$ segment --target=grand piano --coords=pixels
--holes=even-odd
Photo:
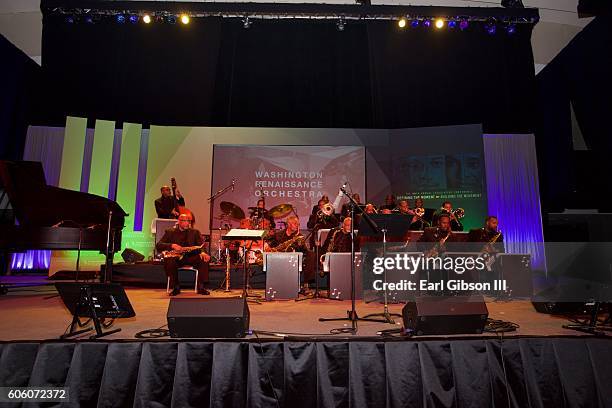
[[[102,280],[110,279],[113,254],[121,249],[121,233],[127,213],[113,200],[92,194],[69,190],[47,185],[41,162],[19,161],[0,161],[0,251],[5,254],[33,249],[64,250],[95,250],[106,255],[106,273]]]

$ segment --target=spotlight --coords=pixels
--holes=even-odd
[[[90,15],[86,15],[83,19],[84,22],[88,24],[93,24],[94,22],[93,17]]]
[[[176,22],[176,16],[174,15],[168,15],[166,18],[166,22],[170,24],[175,24]]]
[[[139,18],[137,15],[133,15],[133,14],[129,16],[129,22],[133,24],[136,24],[138,22]]]
[[[150,24],[152,20],[150,15],[146,14],[144,14],[142,18],[142,21],[146,24]]]
[[[345,27],[345,22],[343,17],[340,17],[337,22],[336,24],[338,32],[339,31],[344,31]]]
[[[462,31],[466,30],[469,26],[469,22],[465,19],[460,22],[459,26]]]
[[[417,19],[413,19],[411,22],[411,26],[414,28],[418,27],[420,24],[419,20]]]
[[[425,19],[423,23],[423,26],[429,28],[431,25],[431,20],[429,19]]]
[[[180,19],[181,23],[185,25],[189,24],[190,21],[190,17],[186,14],[182,14],[180,17]]]
[[[407,22],[405,18],[400,18],[402,19],[398,20],[398,25],[400,28],[404,28],[406,26]]]
[[[516,33],[517,25],[513,23],[509,23],[506,28],[506,30],[507,34],[512,35]]]
[[[65,17],[65,22],[69,24],[73,24],[75,21],[75,20],[74,16],[70,15],[69,15]]]
[[[445,24],[443,19],[439,18],[440,19],[436,19],[435,23],[435,27],[438,29],[442,29],[444,27],[444,23]]]
[[[243,27],[243,28],[248,29],[252,24],[252,23],[247,15],[242,19]]]
[[[457,25],[457,22],[454,20],[452,20],[448,22],[448,28],[451,29],[455,29]]]
[[[124,24],[126,20],[125,15],[121,14],[118,14],[116,17],[116,22],[120,24]]]

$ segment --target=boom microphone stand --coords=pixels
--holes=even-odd
[[[212,230],[214,203],[215,200],[230,189],[234,192],[235,185],[237,180],[233,178],[231,184],[223,188],[215,193],[210,197],[206,200],[210,203],[209,210],[209,230],[210,238],[209,236],[208,254],[211,254],[212,236]]]
[[[319,318],[319,321],[351,321],[351,328],[343,328],[333,329],[333,333],[349,333],[353,335],[357,335],[357,322],[361,321],[384,322],[378,319],[359,318],[356,311],[355,271],[355,245],[354,222],[355,208],[359,209],[358,210],[376,232],[380,232],[380,228],[378,226],[359,206],[345,189],[346,184],[341,187],[340,191],[349,199],[350,212],[351,216],[351,310],[347,311],[347,317],[335,318]]]

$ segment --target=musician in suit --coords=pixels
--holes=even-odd
[[[339,221],[335,214],[333,213],[334,209],[330,202],[322,199],[318,203],[318,209],[316,213],[311,214],[307,223],[307,227],[312,231],[310,238],[310,242],[311,248],[314,248],[317,234],[320,229],[329,229],[337,227],[339,223]]]
[[[343,221],[341,227],[335,228],[330,231],[322,247],[322,253],[331,252],[351,252],[351,217],[346,217]],[[359,242],[355,236],[354,244],[355,246],[355,252],[359,252]]]
[[[306,245],[305,239],[300,232],[300,223],[297,216],[292,215],[288,217],[286,221],[287,225],[285,229],[278,231],[267,239],[267,243],[273,252],[277,248],[283,248],[283,250],[277,252],[301,252],[304,254],[303,261],[304,281],[307,283],[313,281],[315,277],[315,257],[312,251],[309,250]],[[285,248],[287,241],[295,239],[295,242]]]
[[[432,222],[433,226],[438,224],[438,219],[441,215],[446,214],[450,219],[450,227],[452,231],[463,231],[464,227],[460,220],[456,217],[453,211],[452,203],[449,201],[445,201],[440,209],[435,212],[433,216]]]
[[[186,265],[190,265],[198,270],[198,293],[204,295],[208,295],[209,291],[204,287],[208,282],[210,256],[200,249],[187,254],[181,258],[177,256],[168,256],[164,257],[164,267],[166,274],[170,279],[170,285],[173,289],[169,296],[177,296],[180,292],[180,285],[178,279],[178,267]],[[175,251],[179,253],[189,247],[200,246],[204,243],[201,234],[198,230],[191,228],[191,216],[188,214],[180,214],[176,227],[166,230],[161,240],[157,243],[156,247],[158,251]]]
[[[185,202],[184,198],[177,188],[174,196],[170,187],[165,185],[160,188],[161,194],[159,198],[155,200],[155,207],[157,214],[157,218],[172,219],[176,219],[179,217],[178,206],[185,206]]]
[[[505,249],[503,241],[503,234],[498,229],[498,220],[496,216],[490,215],[485,218],[485,223],[483,228],[473,229],[468,233],[467,242],[474,243],[473,248],[475,252],[486,252],[490,254],[504,253]]]
[[[438,218],[438,223],[437,227],[426,228],[418,241],[419,250],[429,253],[429,256],[436,256],[439,254],[447,251],[447,243],[457,242],[453,234],[451,228],[451,222],[450,215],[446,214],[441,214]]]

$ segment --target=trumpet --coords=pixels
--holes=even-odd
[[[422,218],[425,214],[425,209],[421,207],[418,207],[414,209],[414,212],[417,217]]]
[[[457,208],[457,209],[452,211],[453,215],[458,219],[463,218],[465,215],[465,210],[462,208]]]
[[[326,216],[330,216],[334,214],[334,208],[332,204],[328,202],[324,204],[322,208],[318,210],[317,215],[319,217]]]

